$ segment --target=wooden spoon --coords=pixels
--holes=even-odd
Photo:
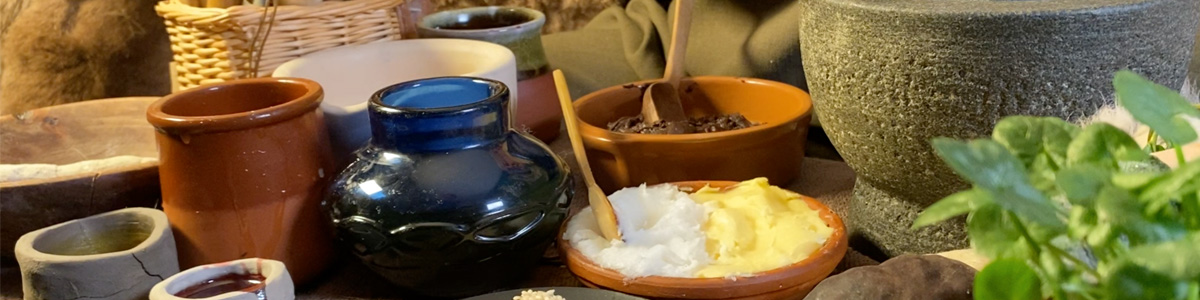
[[[684,74],[684,62],[691,21],[692,8],[694,0],[679,0],[677,4],[673,24],[671,42],[667,57],[667,62],[663,80],[650,85],[643,96],[643,105],[642,114],[644,123],[653,123],[661,120],[667,122],[667,129],[669,134],[678,134],[694,132],[683,109],[677,89]]]
[[[601,233],[608,240],[622,240],[618,225],[616,215],[610,202],[605,193],[598,187],[593,176],[582,141],[577,118],[565,79],[560,70],[554,70],[553,75],[568,134],[576,160],[580,167],[579,171],[583,174],[588,191],[589,203],[598,222]]]

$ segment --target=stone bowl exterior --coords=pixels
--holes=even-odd
[[[922,0],[800,0],[799,24],[804,67],[811,95],[824,127],[840,154],[858,175],[849,221],[853,234],[866,238],[891,256],[907,253],[931,253],[967,246],[962,219],[912,232],[911,223],[923,208],[952,193],[969,187],[932,152],[929,141],[936,136],[968,139],[988,136],[997,120],[1010,115],[1054,116],[1074,121],[1113,101],[1112,73],[1127,68],[1163,85],[1180,88],[1185,80],[1200,13],[1197,0],[1054,0],[1030,1]]]

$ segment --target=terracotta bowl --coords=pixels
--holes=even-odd
[[[825,244],[804,260],[784,267],[733,280],[722,278],[683,278],[651,276],[628,280],[617,271],[600,267],[585,257],[567,241],[563,239],[563,232],[559,233],[558,244],[564,255],[567,267],[585,285],[595,288],[607,289],[653,299],[802,299],[818,283],[829,275],[843,258],[848,248],[846,231],[842,220],[828,207],[811,197],[802,196],[810,208],[817,210],[820,216],[834,230]],[[733,181],[688,181],[672,183],[682,189],[698,190],[707,184],[717,188],[726,188],[738,183]]]
[[[690,116],[737,113],[760,125],[749,128],[724,132],[675,135],[629,134],[607,131],[607,124],[622,117],[638,115],[641,109],[642,87],[650,80],[603,89],[579,98],[575,103],[585,147],[598,184],[608,194],[622,187],[690,180],[726,180],[741,181],[766,176],[775,185],[786,185],[797,177],[804,154],[804,148],[812,112],[812,103],[808,94],[796,87],[783,83],[759,79],[733,77],[701,76],[683,80],[680,92],[686,113]]]
[[[158,158],[153,128],[145,119],[146,108],[156,97],[137,97],[93,100],[37,109],[18,114],[0,116],[0,164],[14,165],[29,164],[48,164],[61,165],[125,155]],[[113,166],[60,177],[0,182],[0,256],[12,257],[15,243],[20,236],[31,231],[72,220],[127,207],[153,207],[160,197],[157,160]]]

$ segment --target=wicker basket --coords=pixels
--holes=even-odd
[[[309,53],[337,46],[364,44],[379,41],[400,39],[404,15],[398,12],[405,0],[369,0],[329,1],[313,6],[281,6],[268,8],[260,6],[242,5],[225,8],[198,8],[177,0],[164,0],[156,6],[157,13],[164,18],[174,54],[172,75],[176,78],[176,90],[234,79],[268,76],[282,63]],[[260,24],[267,24],[266,28],[260,28]]]

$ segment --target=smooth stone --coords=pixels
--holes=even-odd
[[[1010,115],[1056,116],[1070,121],[1090,115],[1112,100],[1112,73],[1129,68],[1156,82],[1176,88],[1183,85],[1200,17],[1195,0],[1058,0],[1024,1],[935,0],[801,0],[798,16],[804,67],[813,100],[822,117],[822,124],[840,154],[874,193],[857,192],[854,202],[872,202],[877,218],[857,217],[868,224],[852,224],[870,231],[863,235],[891,253],[929,253],[959,247],[961,243],[939,244],[935,241],[959,241],[929,234],[945,234],[939,230],[909,232],[910,223],[922,208],[967,186],[933,152],[928,141],[935,137],[968,139],[988,136],[997,120]]]
[[[972,292],[976,270],[967,264],[938,255],[903,255],[886,261],[879,265],[853,268],[824,280],[816,286],[804,299],[809,300],[876,300],[880,299],[897,300],[918,300],[931,299],[954,300],[959,299],[968,300],[973,299]]]
[[[264,277],[261,287],[248,291],[233,291],[202,299],[211,300],[258,300],[262,299],[277,300],[295,300],[295,287],[284,263],[276,260],[256,258],[248,258],[232,261],[198,266],[179,273],[155,285],[149,296],[150,300],[174,300],[193,299],[176,296],[190,287],[196,286],[210,280],[231,274],[256,274]]]
[[[174,238],[165,214],[158,210],[146,208],[128,208],[62,223],[27,233],[16,242],[15,253],[21,271],[24,299],[145,299],[154,285],[179,271]]]

